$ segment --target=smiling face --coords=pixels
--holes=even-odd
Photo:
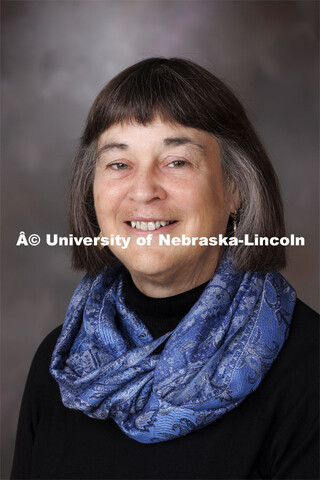
[[[237,195],[229,192],[224,183],[218,143],[209,133],[170,122],[164,122],[157,118],[146,126],[135,123],[117,124],[111,127],[100,136],[97,149],[98,156],[94,180],[94,199],[96,214],[103,236],[118,235],[131,238],[128,248],[123,250],[120,246],[110,247],[111,251],[128,269],[136,286],[144,293],[150,296],[159,297],[174,295],[195,287],[211,278],[217,266],[221,253],[220,246],[159,246],[158,234],[168,234],[172,237],[185,235],[189,237],[205,237],[216,236],[220,233],[224,234],[230,213],[237,208]],[[135,238],[149,234],[153,236],[151,246],[138,246]]]

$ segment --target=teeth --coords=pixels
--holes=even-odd
[[[150,230],[155,230],[156,228],[155,222],[148,222],[147,224],[147,228],[150,232]]]
[[[174,221],[158,221],[152,222],[136,221],[132,221],[128,223],[130,223],[131,227],[138,229],[138,230],[151,231],[158,229],[167,225],[170,224],[174,223]]]

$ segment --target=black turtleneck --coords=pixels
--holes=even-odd
[[[174,296],[163,298],[155,298],[144,295],[135,285],[128,270],[124,269],[123,274],[123,288],[128,306],[134,310],[147,327],[154,339],[158,338],[168,332],[174,330],[182,319],[196,302],[200,297],[208,282],[206,282],[190,290]]]
[[[79,411],[67,408],[63,405],[58,384],[49,373],[49,365],[61,328],[56,328],[42,343],[35,356],[28,378],[21,410],[11,479],[105,479],[157,479],[318,479],[317,413],[318,405],[318,383],[317,360],[318,316],[298,300],[288,338],[272,367],[257,389],[242,403],[233,410],[204,428],[173,440],[152,444],[142,444],[126,436],[112,419],[103,420],[92,418]],[[153,299],[145,296],[126,278],[127,301],[143,320],[154,336],[158,336],[174,328],[200,295],[204,285],[183,294],[165,299]]]

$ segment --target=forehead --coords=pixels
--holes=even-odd
[[[186,145],[184,146],[198,147],[198,149],[204,151],[215,150],[216,153],[219,152],[218,142],[213,135],[202,130],[184,126],[180,124],[167,121],[163,121],[158,117],[146,125],[142,125],[136,122],[130,122],[115,124],[102,133],[98,140],[98,150],[107,144],[116,143],[122,144],[128,148],[161,146],[166,147]]]

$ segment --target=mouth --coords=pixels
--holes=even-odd
[[[151,231],[158,230],[171,224],[176,223],[176,221],[175,220],[171,221],[161,220],[158,220],[154,221],[129,221],[125,222],[131,227],[138,230],[147,231]]]

